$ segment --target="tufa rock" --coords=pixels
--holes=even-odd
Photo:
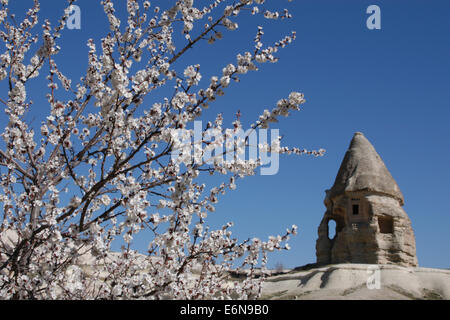
[[[346,153],[332,188],[326,191],[326,197],[324,203],[327,209],[318,230],[319,237],[316,244],[316,252],[318,265],[341,263],[394,264],[406,266],[417,266],[415,239],[410,220],[403,208],[404,198],[397,184],[370,142],[366,139],[362,133],[356,132]],[[330,240],[329,235],[329,223],[333,219],[336,224],[335,236]]]

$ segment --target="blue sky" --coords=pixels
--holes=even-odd
[[[332,186],[339,167],[354,132],[362,131],[373,144],[397,182],[405,197],[405,209],[411,219],[415,233],[419,265],[427,267],[450,268],[450,186],[450,150],[449,146],[450,128],[450,18],[450,2],[445,0],[406,0],[386,1],[344,0],[313,0],[275,1],[268,1],[267,8],[288,8],[294,17],[287,21],[269,21],[244,14],[237,20],[242,30],[225,34],[225,38],[214,45],[204,44],[192,50],[179,63],[180,71],[188,64],[199,63],[205,80],[220,73],[223,66],[235,62],[236,54],[252,49],[257,25],[265,26],[264,44],[270,44],[296,29],[298,40],[278,53],[281,61],[272,65],[262,65],[260,71],[243,76],[240,83],[231,85],[225,96],[218,99],[204,115],[208,119],[223,111],[226,124],[230,123],[237,110],[241,110],[244,126],[254,122],[263,109],[271,109],[280,98],[288,96],[291,91],[303,91],[307,100],[303,110],[277,123],[286,145],[312,149],[324,148],[328,151],[323,158],[283,156],[280,161],[280,172],[273,176],[258,175],[238,181],[238,189],[223,196],[214,214],[209,216],[212,226],[234,221],[234,233],[241,239],[283,233],[286,227],[297,223],[300,233],[290,241],[291,251],[271,254],[269,266],[281,261],[287,268],[315,262],[315,246],[318,225],[325,211],[323,203],[324,191]],[[108,29],[99,1],[79,0],[82,15],[81,30],[65,30],[60,43],[62,50],[56,59],[65,74],[77,80],[86,69],[87,57],[86,41],[90,38],[100,40]],[[54,24],[63,9],[64,1],[42,0],[41,17],[50,17]],[[366,25],[366,8],[373,3],[381,7],[381,30],[367,30]],[[31,115],[37,117],[46,107],[41,82],[34,81],[31,94],[38,105]],[[11,7],[18,12],[33,1],[11,1]],[[162,96],[162,92],[150,98],[157,100]],[[197,0],[198,5],[209,2]],[[153,6],[162,1],[152,1]]]

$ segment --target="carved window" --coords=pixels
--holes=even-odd
[[[386,234],[393,233],[393,218],[390,216],[379,216],[378,219],[378,221],[380,233]]]
[[[351,207],[352,215],[356,215],[355,216],[360,214],[360,206],[359,199],[352,198],[351,201]]]

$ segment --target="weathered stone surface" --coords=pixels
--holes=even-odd
[[[332,198],[340,194],[347,192],[361,191],[363,190],[381,193],[397,198],[403,206],[404,201],[403,196],[397,184],[386,167],[383,161],[369,141],[365,137],[362,133],[356,132],[345,155],[344,159],[341,165],[333,186],[329,191],[329,197]]]
[[[450,270],[399,266],[390,264],[386,265],[356,264],[336,264],[300,270],[295,269],[285,273],[270,277],[264,282],[261,299],[285,300],[289,299],[308,300],[318,300],[322,299],[345,300],[389,300],[428,299],[432,300],[439,299],[450,299]],[[375,272],[379,272],[377,277]]]
[[[333,186],[330,190],[326,191],[325,205],[327,209],[318,230],[319,237],[316,244],[317,264],[352,263],[385,264],[395,264],[407,266],[417,266],[415,239],[410,220],[402,206],[404,202],[402,193],[380,157],[367,139],[360,133],[356,133],[345,156]],[[329,220],[334,220],[336,224],[336,232],[333,238],[329,238]]]

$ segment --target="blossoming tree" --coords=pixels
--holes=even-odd
[[[0,150],[0,297],[26,299],[163,299],[190,299],[257,298],[260,293],[268,252],[288,248],[286,240],[297,231],[295,225],[282,236],[271,237],[265,242],[255,238],[241,242],[231,237],[230,223],[217,230],[210,230],[205,223],[208,213],[213,212],[219,196],[229,189],[236,189],[236,179],[253,174],[261,164],[260,159],[243,159],[237,156],[227,161],[215,154],[213,161],[204,157],[205,153],[215,148],[242,127],[239,118],[228,128],[223,128],[221,115],[212,123],[205,125],[198,141],[186,140],[179,136],[180,130],[190,133],[191,124],[202,117],[202,110],[226,92],[231,81],[258,69],[257,64],[277,61],[275,53],[295,39],[295,32],[270,46],[262,45],[263,29],[258,27],[254,44],[238,55],[236,63],[219,66],[223,74],[212,77],[207,87],[200,88],[200,65],[180,65],[182,56],[192,47],[213,42],[238,28],[237,19],[243,12],[272,19],[290,18],[289,11],[271,12],[264,9],[264,0],[212,1],[205,7],[196,8],[192,0],[165,1],[160,5],[170,3],[169,9],[162,9],[147,1],[127,0],[127,21],[121,23],[111,0],[101,2],[109,22],[110,32],[102,38],[100,51],[93,40],[88,41],[88,67],[85,75],[76,85],[65,76],[63,66],[57,65],[58,41],[72,11],[73,0],[68,1],[68,7],[55,27],[47,19],[38,27],[39,1],[35,0],[22,22],[17,21],[8,8],[8,0],[0,0],[0,37],[4,45],[0,59],[0,79],[9,89],[1,97],[4,114],[9,121],[2,132],[3,144]],[[27,85],[45,66],[49,68],[47,97],[48,105],[36,130],[24,117],[34,105],[27,97]],[[278,102],[271,111],[266,109],[250,129],[266,128],[280,116],[299,109],[304,100],[303,95],[295,92]],[[260,147],[270,152],[322,155],[323,150],[311,151],[281,147],[278,140]],[[136,252],[131,245],[133,236],[146,231],[149,235],[148,252]],[[224,182],[210,189],[198,181],[203,174],[224,176]],[[164,86],[175,87],[174,94],[160,101],[151,101],[153,91]],[[234,140],[224,154],[248,145],[248,136]],[[230,278],[230,269],[246,269],[248,276],[241,282]],[[121,252],[111,253],[112,241],[123,241]],[[183,42],[176,44],[173,35],[181,30],[184,35]],[[207,130],[213,130],[216,138],[213,142],[204,138]],[[200,31],[194,32],[194,23],[201,25]],[[89,268],[81,262],[88,256]],[[64,91],[64,101],[58,91]]]

